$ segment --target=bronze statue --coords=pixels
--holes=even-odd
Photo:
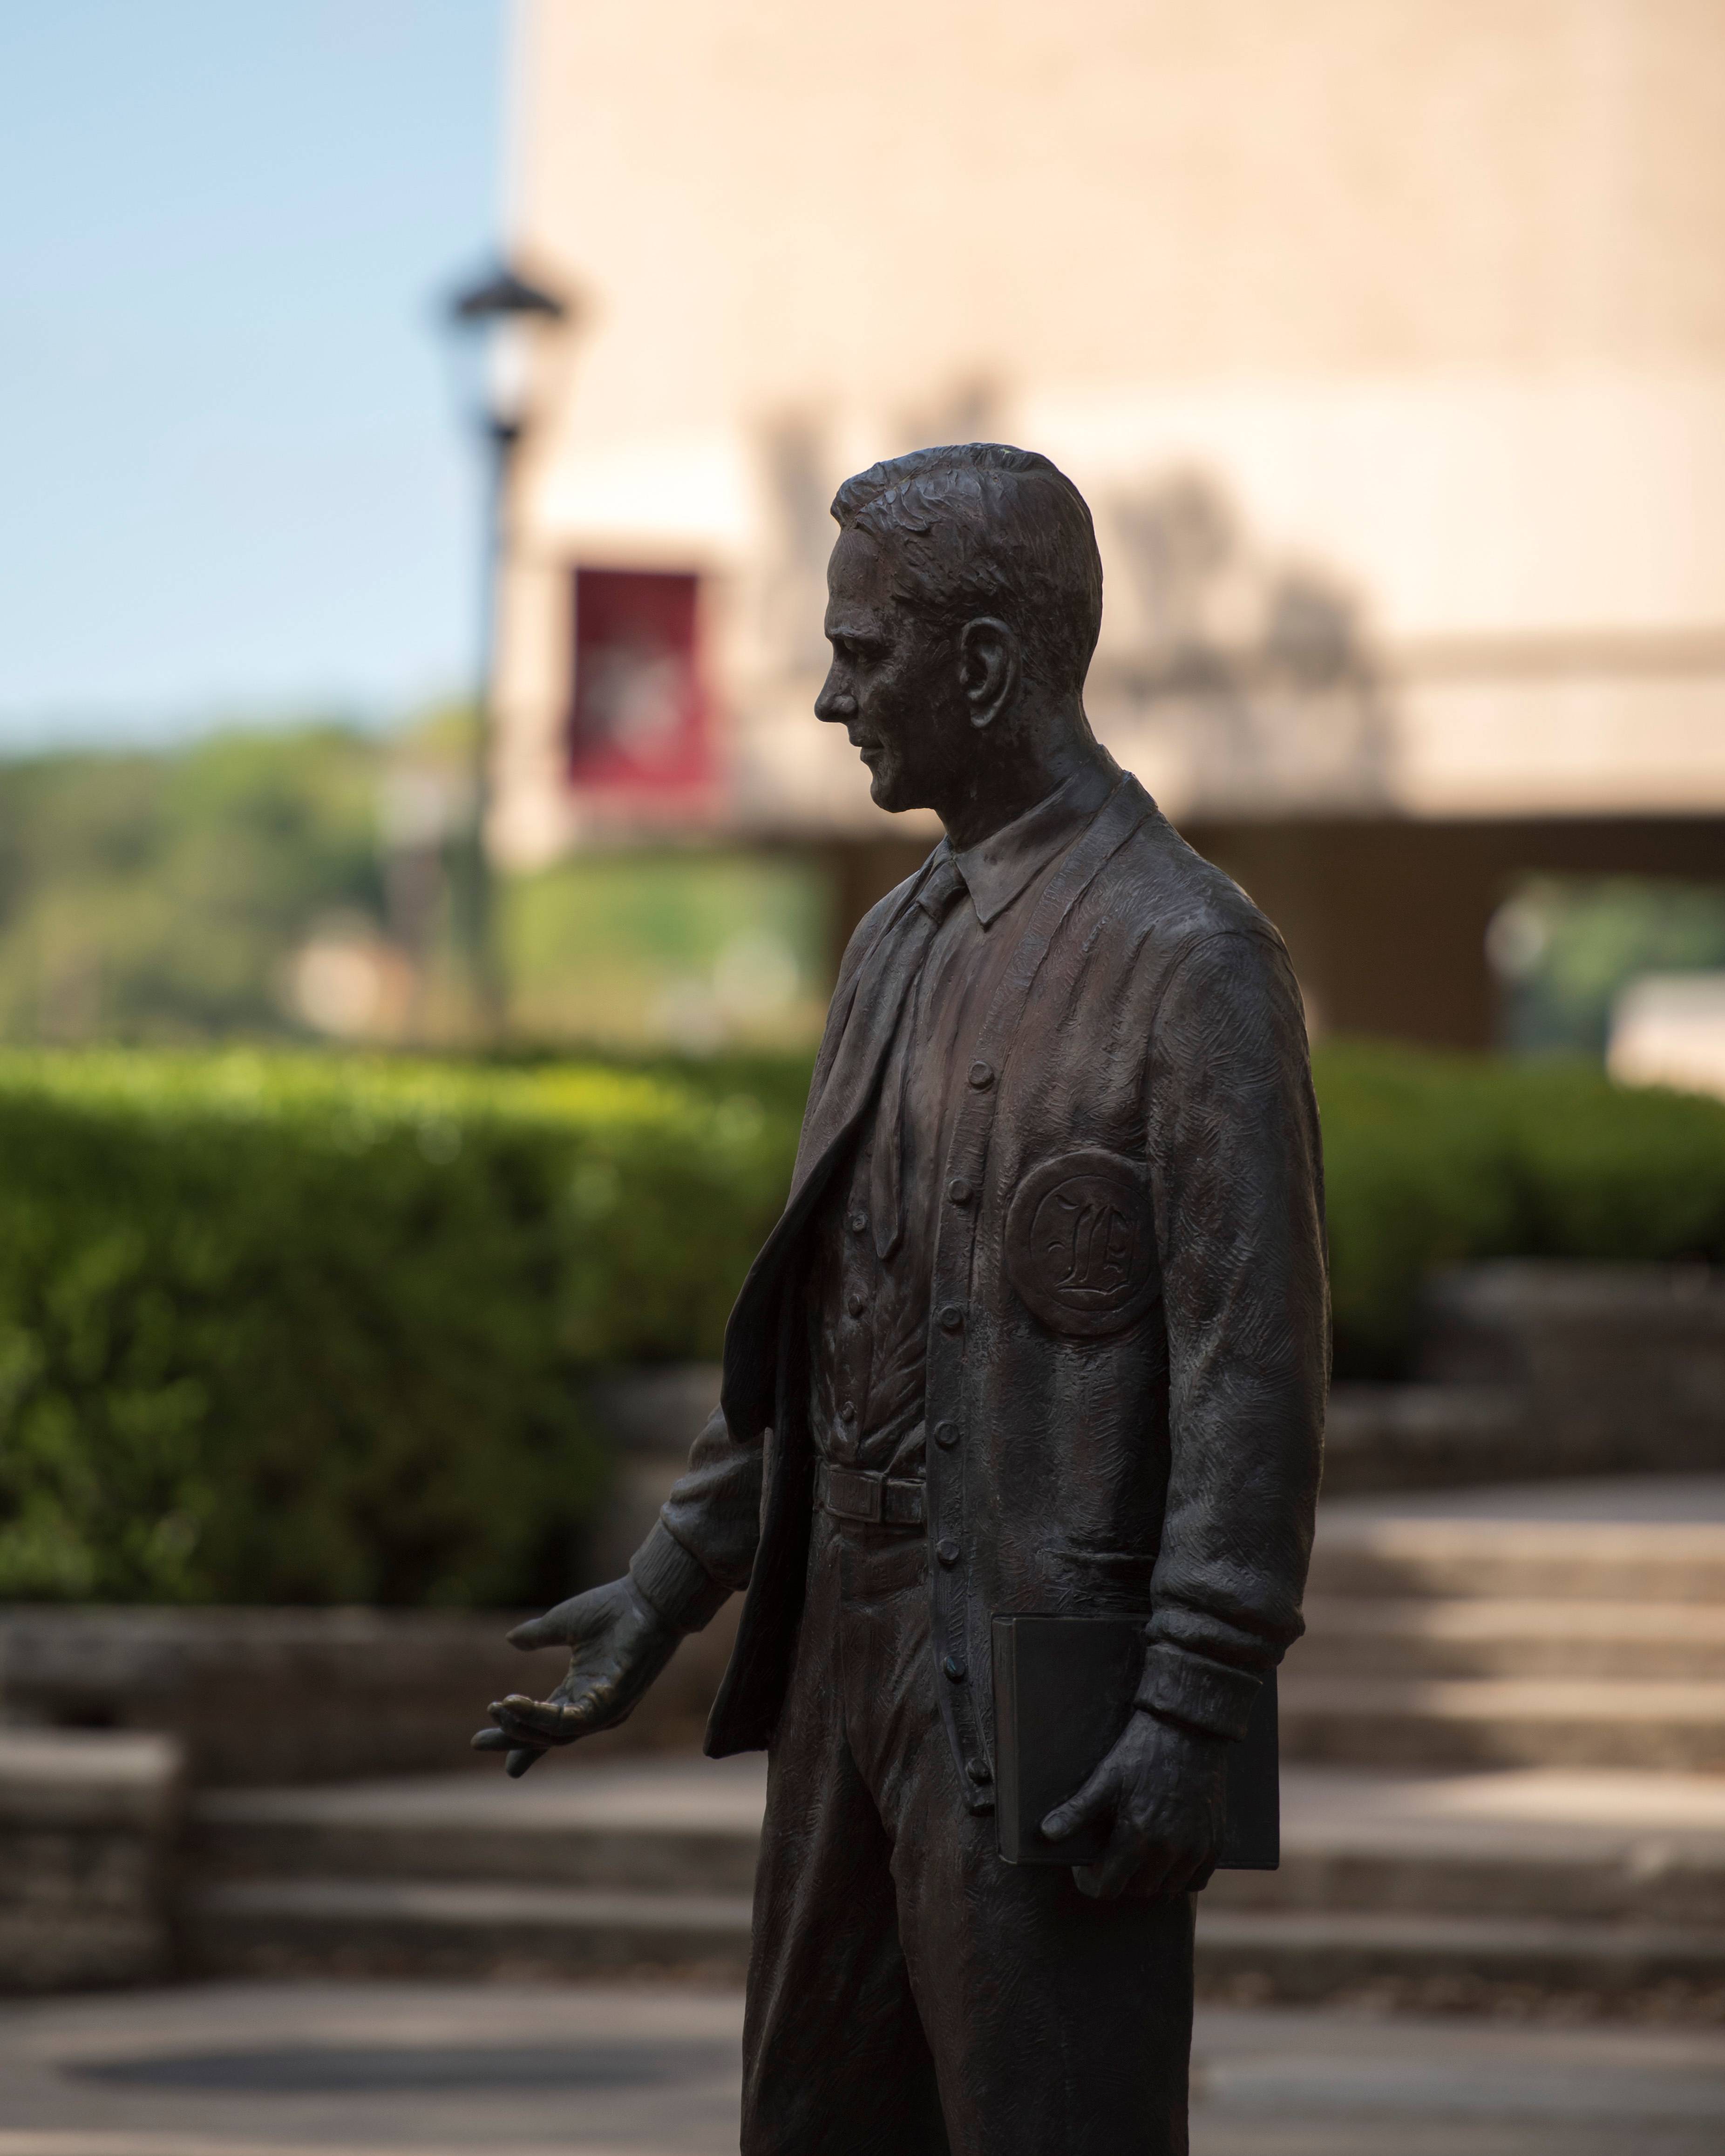
[[[1081,694],[1101,619],[1101,570],[1088,510],[1072,484],[1039,454],[976,444],[921,451],[876,466],[839,489],[826,624],[833,658],[815,716],[847,728],[884,809],[932,806],[947,829],[926,864],[865,917],[845,953],[811,1089],[789,1202],[746,1281],[726,1332],[722,1399],[627,1578],[573,1598],[513,1635],[525,1647],[567,1643],[572,1664],[550,1700],[504,1699],[475,1742],[521,1773],[546,1750],[623,1719],[675,1650],[735,1591],[747,1598],[706,1741],[712,1755],[765,1747],[770,1766],[747,2005],[742,2148],[750,2156],[1045,2155],[1185,2150],[1194,1900],[1215,1858],[1225,1763],[1263,1681],[1300,1631],[1327,1383],[1327,1313],[1319,1144],[1300,996],[1280,938],[1235,884],[1194,854],[1091,736]],[[1024,1612],[1144,1618],[1142,1671],[1111,1750],[1041,1831],[1106,1835],[1096,1861],[1070,1868],[1004,1862],[995,1837],[991,1620]]]

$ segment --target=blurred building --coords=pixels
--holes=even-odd
[[[1621,1083],[1664,1086],[1725,1097],[1725,973],[1700,973],[1674,975],[1644,975],[1620,994],[1614,1014],[1607,1060],[1611,1075]]]
[[[500,651],[494,847],[507,865],[667,829],[827,850],[842,870],[847,919],[916,860],[930,839],[878,814],[844,736],[814,722],[830,493],[846,472],[919,444],[988,436],[1044,449],[1071,473],[1095,509],[1107,576],[1106,619],[1088,696],[1098,731],[1197,844],[1230,868],[1284,927],[1319,1021],[1455,1043],[1484,1040],[1491,1025],[1486,925],[1518,872],[1576,870],[1725,876],[1725,13],[1717,0],[877,0],[866,10],[647,0],[624,10],[530,0],[519,11],[511,244],[525,267],[580,295],[573,332],[540,331],[528,356],[540,416],[518,465]]]

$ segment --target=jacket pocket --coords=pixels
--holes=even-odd
[[[1086,1604],[1099,1609],[1124,1614],[1150,1613],[1151,1584],[1157,1561],[1154,1552],[1065,1548],[1050,1552],[1045,1561],[1050,1581],[1070,1592],[1075,1590]]]

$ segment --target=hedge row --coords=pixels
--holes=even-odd
[[[579,1414],[579,1373],[593,1363],[715,1353],[737,1284],[780,1204],[795,1117],[671,1079],[598,1068],[505,1071],[239,1054],[203,1055],[0,1055],[0,1595],[129,1599],[493,1604],[567,1591],[572,1542],[600,1492],[605,1460]]]
[[[1501,1255],[1725,1263],[1725,1105],[1703,1097],[1613,1086],[1596,1065],[1579,1060],[1446,1055],[1378,1044],[1339,1043],[1320,1049],[1314,1068],[1324,1132],[1337,1371],[1343,1377],[1393,1377],[1406,1368],[1421,1279],[1436,1266]]]
[[[567,1589],[578,1532],[602,1492],[605,1459],[580,1418],[580,1376],[594,1364],[714,1355],[741,1276],[777,1211],[788,1173],[807,1064],[484,1068],[280,1055],[0,1055],[0,1596],[470,1604],[538,1599]],[[1620,1093],[1590,1070],[1340,1045],[1321,1053],[1339,1375],[1392,1375],[1405,1364],[1420,1281],[1432,1265],[1507,1253],[1725,1260],[1725,1106],[1667,1095]]]

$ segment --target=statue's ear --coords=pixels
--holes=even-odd
[[[978,617],[967,623],[959,634],[961,678],[972,725],[979,730],[987,728],[1016,701],[1021,675],[1019,641],[1009,625],[995,617]]]

